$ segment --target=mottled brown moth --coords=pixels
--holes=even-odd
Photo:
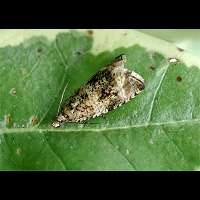
[[[52,125],[54,127],[58,127],[64,122],[82,122],[89,119],[102,115],[118,107],[127,102],[133,98],[141,92],[145,87],[144,83],[144,79],[138,74],[133,71],[129,70],[124,67],[126,60],[126,56],[123,54],[117,57],[116,57],[114,61],[98,72],[83,86],[72,96],[65,102]]]

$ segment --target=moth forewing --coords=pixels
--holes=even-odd
[[[117,57],[116,57],[114,61],[98,72],[83,86],[72,96],[65,103],[52,125],[54,127],[58,127],[64,122],[82,122],[88,120],[88,119],[97,117],[110,111],[118,107],[127,102],[141,92],[144,88],[144,79],[140,75],[133,71],[129,70],[124,67],[126,60],[126,56],[123,54]]]

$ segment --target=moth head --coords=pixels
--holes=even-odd
[[[136,94],[138,94],[144,90],[145,89],[145,85],[144,82],[140,81],[141,80],[136,80]]]
[[[124,65],[125,62],[126,64],[127,58],[125,54],[120,54],[122,55],[117,56],[114,61],[113,64],[115,67],[119,66],[123,67]]]
[[[143,78],[138,74],[132,71],[131,73],[130,80],[130,84],[131,82],[133,89],[134,87],[134,91],[135,95],[139,94],[141,92],[145,89],[145,82]]]
[[[124,54],[122,54],[118,56],[115,58],[115,61],[123,61],[121,62],[126,63],[127,59],[126,55]]]

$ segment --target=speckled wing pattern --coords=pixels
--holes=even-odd
[[[83,86],[72,96],[69,99],[62,107],[62,108],[52,125],[55,127],[59,127],[63,122],[82,122],[91,118],[94,118],[106,113],[118,107],[132,99],[144,89],[144,79],[138,74],[123,67],[127,57],[123,54],[115,58],[113,63],[108,65],[97,73]]]

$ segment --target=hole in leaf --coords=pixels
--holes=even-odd
[[[177,63],[179,60],[176,58],[170,58],[167,60],[171,63]]]

